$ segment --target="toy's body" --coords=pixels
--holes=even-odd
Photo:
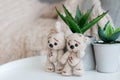
[[[56,71],[58,73],[60,73],[63,67],[59,61],[60,61],[61,56],[63,56],[64,52],[65,44],[65,40],[64,35],[61,31],[60,29],[60,25],[58,22],[56,26],[57,27],[57,31],[52,31],[48,36],[48,52],[47,59],[47,63],[46,68],[47,66],[47,71],[53,72]]]
[[[61,63],[66,65],[64,67],[64,68],[62,72],[62,75],[67,75],[65,76],[69,75],[67,76],[72,75],[78,75],[78,76],[83,74],[83,66],[82,59],[76,55],[78,54],[73,52],[67,51],[63,57],[62,56]]]
[[[60,60],[61,64],[65,65],[62,71],[62,75],[68,76],[71,75],[81,76],[82,75],[84,71],[83,67],[82,58],[85,54],[85,51],[84,51],[86,47],[87,38],[80,34],[77,34],[75,33],[67,37],[67,47],[68,51],[62,56]]]
[[[49,50],[49,52],[47,56],[47,60],[48,58],[47,63],[47,71],[54,72],[55,71],[59,73],[60,73],[63,67],[62,65],[59,61],[61,57],[64,53],[64,51],[62,50]]]

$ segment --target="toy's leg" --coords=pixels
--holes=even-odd
[[[82,76],[84,72],[83,64],[81,63],[80,63],[74,67],[73,70],[73,75],[78,76]]]
[[[67,62],[63,70],[62,71],[62,75],[67,76],[73,75],[72,74],[72,70],[69,64]]]
[[[56,67],[56,71],[58,74],[62,74],[61,73],[63,69],[63,64],[62,64],[58,62]]]
[[[55,67],[54,64],[48,61],[46,64],[46,71],[50,72],[54,72],[55,71]]]

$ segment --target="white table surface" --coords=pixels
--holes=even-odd
[[[54,73],[49,73],[44,71],[45,62],[45,58],[47,57],[44,56],[35,56],[37,57],[33,57],[19,60],[8,63],[1,66],[0,67],[0,80],[120,80],[120,68],[118,72],[114,73],[101,73],[94,71],[85,71],[85,72],[84,76],[80,77],[77,77],[73,76],[69,77],[62,76],[58,74]]]

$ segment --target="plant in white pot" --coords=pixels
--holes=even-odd
[[[116,28],[117,29],[113,28],[113,27],[110,23],[109,21],[108,21],[103,29],[98,25],[98,33],[99,37],[101,40],[102,41],[97,41],[93,43],[95,55],[96,63],[97,67],[97,71],[102,72],[115,72],[118,70],[119,60],[119,56],[118,58],[120,51],[120,41],[116,41],[116,38],[117,40],[120,34],[120,27]]]
[[[72,15],[64,5],[63,4],[63,7],[65,15],[64,17],[63,14],[60,13],[57,9],[56,7],[56,10],[61,19],[69,26],[70,30],[74,33],[82,33],[83,34],[95,24],[107,14],[107,12],[104,13],[100,15],[94,19],[90,21],[89,20],[91,13],[93,9],[93,6],[91,9],[87,10],[87,12],[86,13],[82,13],[79,8],[79,6],[77,6],[76,10],[76,14],[74,18]],[[91,42],[88,43],[86,50],[86,54],[83,60],[84,64],[85,70],[91,70],[95,69],[95,64],[93,52],[91,44],[93,40],[96,40],[93,38],[90,39]]]

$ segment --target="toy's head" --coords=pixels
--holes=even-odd
[[[88,38],[81,34],[75,33],[72,34],[67,37],[66,36],[67,42],[67,47],[68,51],[79,52],[77,51],[82,51],[86,48],[86,44],[88,40]]]
[[[51,49],[55,49],[56,50],[60,49],[64,49],[65,45],[65,39],[64,34],[61,30],[61,26],[59,22],[57,22],[56,25],[56,30],[51,30],[51,32],[48,36],[48,47]]]

